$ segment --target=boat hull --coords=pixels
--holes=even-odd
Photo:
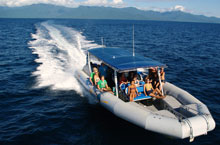
[[[185,118],[179,119],[181,118],[175,117],[179,114],[175,114],[175,108],[167,107],[167,109],[155,111],[154,112],[145,108],[139,106],[133,102],[125,102],[120,99],[112,94],[107,92],[100,92],[93,86],[89,82],[88,75],[82,71],[78,71],[76,77],[81,83],[90,93],[94,95],[100,104],[105,108],[120,118],[121,118],[138,126],[147,130],[178,138],[184,139],[185,138],[190,137],[191,141],[197,136],[205,134],[209,131],[213,130],[215,127],[215,122],[212,117],[208,109],[204,104],[194,97],[185,91],[167,82],[164,86],[164,90],[166,94],[174,96],[174,98],[182,103],[182,107],[192,104],[196,105],[198,114],[197,114],[192,117]]]

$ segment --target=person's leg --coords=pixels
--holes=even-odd
[[[162,95],[161,91],[157,88],[155,90],[158,94],[162,96]]]
[[[108,88],[103,88],[103,91],[108,92],[112,94],[114,94],[111,89],[110,87]]]
[[[150,93],[149,96],[157,98],[155,97],[157,96],[153,93]]]
[[[164,96],[155,95],[154,93],[150,93],[152,94],[148,95],[154,97],[158,99],[162,99],[166,97]]]
[[[155,90],[151,93],[155,95],[161,94],[158,92],[158,89],[153,89]]]
[[[104,91],[108,91],[108,89],[107,88],[103,88]]]
[[[157,89],[157,91],[159,94],[161,98],[165,98],[165,97],[162,93],[160,89]]]
[[[156,82],[156,87],[154,88],[160,88],[160,83],[158,82]]]
[[[134,101],[134,95],[136,94],[132,93],[131,93],[130,97],[130,101]]]
[[[162,86],[161,88],[160,83],[158,87],[161,92],[164,85],[163,81],[161,84]]]
[[[136,92],[135,94],[134,92],[134,98],[138,97],[137,96]]]
[[[136,97],[136,91],[133,95],[132,101],[133,100],[134,102],[134,98]]]
[[[115,93],[110,90],[108,90],[106,91],[112,94],[113,94]]]
[[[133,92],[132,101],[134,101],[135,96],[135,92],[134,94]]]

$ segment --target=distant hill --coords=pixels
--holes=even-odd
[[[61,18],[84,19],[109,19],[132,20],[150,20],[167,21],[190,22],[201,22],[216,23],[220,23],[220,18],[211,17],[207,17],[202,15],[194,15],[192,14],[179,11],[162,12],[148,11],[140,10],[132,7],[122,8],[105,7],[91,6],[80,6],[76,8],[69,8],[61,6],[52,5],[46,4],[35,4],[33,5],[26,6],[20,7],[0,7],[0,18]]]

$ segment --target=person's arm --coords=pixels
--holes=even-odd
[[[102,90],[99,85],[99,81],[97,85],[97,86],[100,91],[102,91]]]
[[[128,95],[130,95],[130,85],[128,88]]]
[[[103,91],[99,86],[98,84],[97,86],[100,91]]]
[[[107,90],[109,88],[107,82],[105,87],[106,87]]]
[[[90,77],[89,79],[91,84],[93,85],[92,78]]]
[[[122,85],[123,81],[122,83],[121,78],[120,76],[119,81]]]
[[[165,81],[165,72],[163,72],[163,78]]]
[[[97,77],[98,76],[94,75],[94,81],[96,86],[97,84],[97,82],[95,81]]]
[[[154,89],[151,83],[151,88],[154,92]]]
[[[105,88],[103,88],[104,91],[108,91],[108,87],[106,79],[104,82],[105,82]]]
[[[146,91],[146,83],[144,86],[144,92],[145,96],[147,96]]]
[[[137,97],[139,95],[138,92],[137,87],[136,89]]]
[[[94,85],[93,82],[92,78],[94,78],[94,76],[93,71],[90,75],[90,78],[89,79],[91,84]]]

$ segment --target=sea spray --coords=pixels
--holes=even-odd
[[[36,34],[32,34],[33,40],[29,42],[30,47],[32,50],[33,54],[37,54],[38,58],[35,60],[39,65],[36,70],[31,74],[36,77],[37,81],[35,87],[36,88],[49,87],[54,90],[74,90],[81,94],[82,94],[83,90],[82,86],[79,83],[75,77],[75,71],[82,69],[86,62],[86,57],[85,52],[89,49],[96,47],[100,47],[100,46],[91,41],[86,40],[86,37],[81,34],[81,33],[77,31],[72,28],[60,25],[55,24],[49,21],[47,21],[36,25],[36,30],[37,28]]]

